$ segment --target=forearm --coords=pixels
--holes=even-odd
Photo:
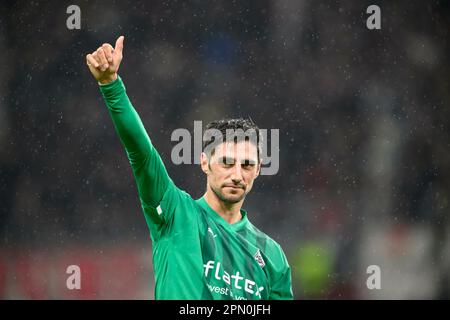
[[[120,77],[117,80],[104,85],[100,85],[100,90],[107,106],[115,128],[119,136],[121,141],[127,152],[131,156],[131,160],[139,162],[144,156],[150,152],[151,148],[151,142],[139,116],[127,96],[125,87]]]
[[[147,204],[156,207],[161,199],[169,180],[166,170],[158,153],[153,146],[140,118],[127,96],[125,87],[120,77],[116,80],[104,85],[100,85],[100,90],[107,106],[115,128],[125,149],[133,171],[137,184],[141,200]]]

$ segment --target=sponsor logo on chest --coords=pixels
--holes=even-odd
[[[227,285],[239,290],[243,289],[247,293],[254,295],[257,297],[261,298],[261,293],[264,289],[264,286],[259,286],[256,282],[252,280],[247,278],[238,271],[231,274],[221,268],[221,263],[216,261],[210,260],[203,266],[204,270],[204,275],[206,278],[212,269],[213,273],[213,277],[217,280],[220,280],[227,284]]]

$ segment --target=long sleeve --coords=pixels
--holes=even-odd
[[[108,109],[116,131],[126,151],[137,184],[140,200],[144,210],[151,212],[151,220],[155,223],[162,222],[164,217],[157,214],[157,208],[168,186],[171,181],[160,156],[152,144],[148,135],[138,114],[131,103],[126,93],[126,89],[121,78],[119,76],[118,79],[105,85],[100,85],[100,90]]]
[[[278,258],[280,262],[280,269],[277,273],[271,288],[271,291],[269,299],[272,300],[292,300],[293,298],[291,270],[285,254],[278,244],[279,251],[278,249]]]

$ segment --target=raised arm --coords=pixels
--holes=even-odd
[[[164,216],[158,214],[156,209],[158,206],[170,181],[169,177],[162,161],[158,153],[152,144],[139,116],[127,96],[125,87],[121,79],[117,74],[123,55],[123,47],[124,37],[122,36],[117,39],[114,49],[110,44],[105,43],[94,52],[86,56],[86,62],[92,74],[99,84],[102,95],[107,106],[115,128],[126,151],[137,185],[141,202],[145,213],[151,218],[152,222],[157,223],[163,222]]]

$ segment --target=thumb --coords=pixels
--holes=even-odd
[[[115,51],[119,53],[122,53],[123,49],[124,36],[120,36],[116,41],[114,52]]]

